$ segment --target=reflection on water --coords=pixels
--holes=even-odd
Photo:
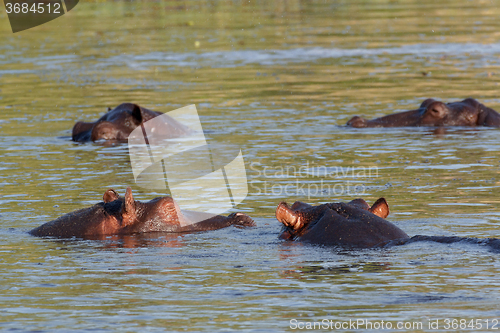
[[[172,234],[151,232],[147,234],[127,235],[102,235],[90,237],[86,237],[86,239],[100,241],[97,243],[101,245],[105,248],[135,248],[160,247],[177,248],[183,246],[182,238],[184,234]]]
[[[438,318],[492,318],[498,315],[499,255],[478,244],[417,242],[385,249],[350,251],[277,241],[280,226],[273,213],[280,200],[317,203],[365,198],[369,203],[385,196],[391,208],[390,219],[410,235],[456,235],[481,238],[499,237],[499,129],[486,128],[449,128],[443,131],[430,128],[355,129],[343,127],[354,114],[372,118],[416,107],[427,97],[449,102],[471,97],[500,111],[498,94],[500,6],[492,2],[448,1],[254,1],[209,2],[163,1],[84,2],[62,18],[19,34],[12,34],[4,11],[0,31],[0,238],[2,329],[49,330],[137,330],[138,326],[160,331],[287,330],[291,318],[310,321],[369,318],[373,320],[424,321]],[[68,139],[75,121],[92,121],[124,101],[165,112],[196,102],[207,139],[224,154],[241,147],[246,164],[250,194],[237,209],[257,219],[257,228],[232,228],[197,234],[124,236],[90,240],[58,240],[30,237],[26,231],[63,214],[98,202],[107,188],[123,193],[131,185],[137,200],[146,201],[166,193],[135,188],[126,145],[75,144]]]
[[[317,263],[320,265],[313,265],[302,267],[296,270],[284,272],[287,275],[300,279],[321,280],[330,279],[335,280],[339,275],[344,274],[364,272],[365,273],[379,273],[385,270],[389,269],[390,263],[383,263],[369,262],[367,263],[358,263],[350,265],[330,266],[323,266],[322,263]]]

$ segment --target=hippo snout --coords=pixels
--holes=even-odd
[[[227,217],[234,221],[233,222],[234,225],[247,226],[254,226],[256,225],[254,221],[247,215],[243,213],[238,212],[236,213],[232,213]]]
[[[363,128],[367,126],[366,124],[367,120],[358,116],[356,116],[347,122],[347,126],[350,126],[356,128]]]
[[[298,214],[290,208],[286,202],[281,202],[278,206],[276,210],[276,217],[278,221],[282,223],[287,227],[291,228],[294,230],[298,230],[304,227],[304,223]]]

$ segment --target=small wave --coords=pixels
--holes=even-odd
[[[276,50],[241,50],[198,53],[194,52],[184,53],[162,52],[155,52],[139,55],[122,55],[110,57],[106,61],[113,64],[123,63],[131,68],[138,69],[151,66],[173,66],[186,67],[197,66],[230,67],[243,66],[251,64],[270,65],[316,61],[326,59],[361,57],[373,57],[389,55],[407,55],[426,56],[434,54],[449,55],[494,55],[500,53],[500,43],[485,44],[473,43],[444,43],[442,44],[416,44],[397,47],[377,48],[366,49],[362,48],[349,49],[317,47]]]

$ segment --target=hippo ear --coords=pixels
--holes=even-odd
[[[135,214],[135,209],[136,209],[135,205],[135,201],[133,197],[131,188],[129,187],[127,187],[124,204],[122,206],[122,214],[126,214],[130,215],[131,214]]]
[[[379,198],[372,206],[369,210],[369,211],[378,216],[382,218],[386,218],[389,214],[389,207],[387,201],[383,198]]]
[[[111,107],[107,107],[107,112],[111,111],[113,109]]]
[[[103,201],[106,203],[108,203],[119,199],[119,196],[116,191],[112,189],[108,189],[104,194],[103,197]]]
[[[130,187],[128,187],[126,191],[125,198],[125,199],[121,207],[121,218],[122,216],[121,225],[122,227],[126,227],[131,225],[135,223],[137,218],[136,211],[136,203],[132,195],[132,192]]]
[[[135,123],[136,121],[136,124],[140,124],[143,122],[143,118],[142,114],[141,109],[137,104],[133,104],[133,109],[131,112],[131,113],[133,117]]]

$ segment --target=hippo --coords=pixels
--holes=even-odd
[[[76,142],[83,142],[104,140],[108,142],[127,142],[128,137],[133,130],[149,120],[163,114],[163,113],[150,110],[136,104],[128,103],[123,103],[113,109],[109,108],[107,113],[94,122],[77,122],[74,126],[72,132],[72,140]],[[189,128],[165,114],[165,116],[168,121],[167,129],[175,136],[181,136],[190,132]]]
[[[78,210],[64,215],[52,221],[33,229],[29,233],[35,236],[49,236],[63,238],[77,237],[82,238],[93,238],[104,235],[123,235],[152,232],[161,232],[178,233],[213,230],[219,229],[233,225],[238,226],[254,226],[254,221],[244,213],[233,213],[226,217],[212,214],[205,214],[207,218],[197,223],[190,223],[189,218],[184,215],[171,197],[159,197],[147,202],[134,201],[131,188],[127,187],[125,197],[120,197],[116,191],[109,189],[103,194],[103,201],[96,204],[91,207]]]
[[[469,243],[487,245],[493,250],[500,252],[500,239],[492,238],[481,239],[464,237],[446,236],[433,236],[417,235],[410,238],[404,231],[385,219],[389,214],[389,207],[387,201],[383,198],[379,198],[371,207],[362,199],[356,199],[347,203],[330,203],[314,206],[301,202],[295,202],[290,208],[285,202],[281,202],[276,209],[276,218],[284,225],[279,238],[284,240],[295,241],[320,245],[337,246],[345,248],[372,248],[406,244],[418,241],[430,241],[442,243],[450,243],[465,242]]]
[[[357,116],[354,117],[347,122],[347,126],[358,128],[373,127],[407,127],[430,126],[442,127],[443,126],[481,126],[500,127],[500,114],[480,103],[476,99],[468,98],[458,102],[446,103],[432,99],[427,99],[422,103],[418,109],[393,114],[371,120],[367,120]]]
[[[347,203],[332,203],[314,206],[301,202],[295,202],[290,208],[284,201],[279,204],[276,211],[276,217],[284,226],[280,238],[287,240],[295,240],[326,245],[335,245],[365,248],[381,246],[393,240],[410,238],[406,233],[385,219],[389,213],[389,206],[384,198],[380,198],[371,207],[362,199],[357,199]]]

